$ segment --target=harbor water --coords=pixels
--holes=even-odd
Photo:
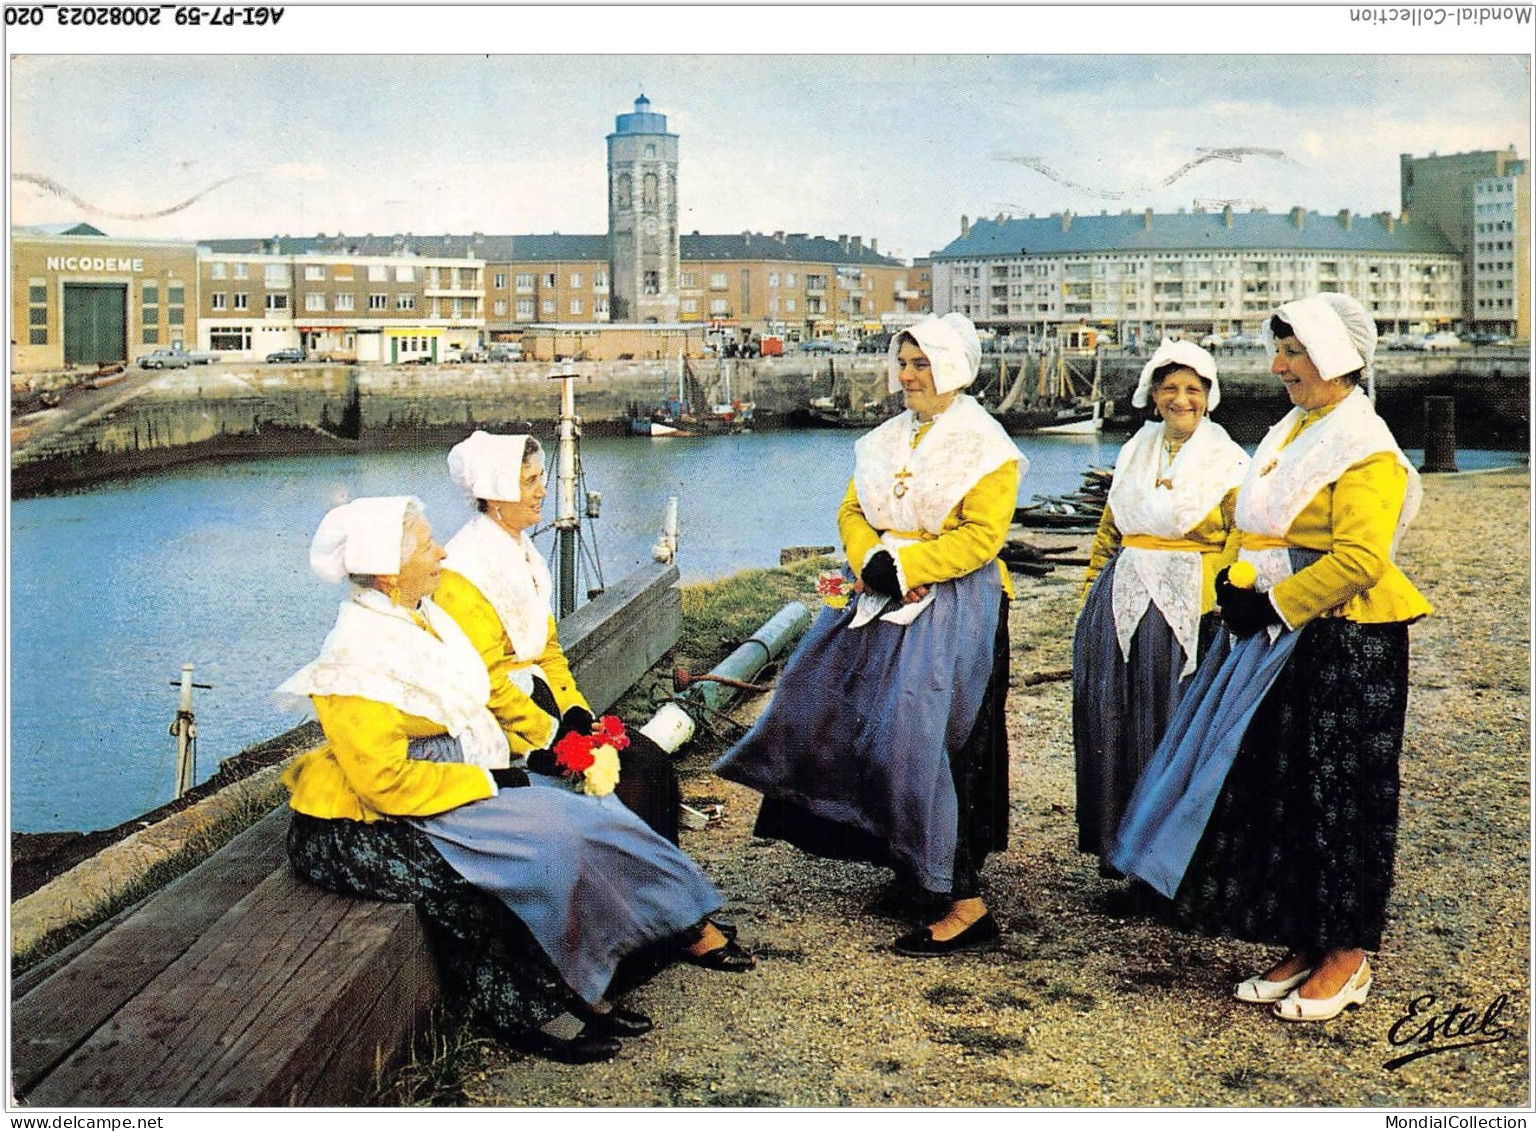
[[[92,830],[118,824],[171,799],[176,745],[168,730],[175,715],[180,666],[194,664],[197,691],[198,781],[213,775],[220,761],[300,721],[271,705],[270,690],[316,653],[345,590],[322,583],[307,567],[308,540],[326,509],[353,496],[408,493],[421,497],[439,540],[447,539],[470,515],[470,505],[448,482],[444,450],[329,457],[300,457],[189,467],[67,495],[19,500],[11,503],[11,659],[8,772],[12,831]],[[682,530],[678,562],[685,582],[725,576],[746,568],[776,565],[783,546],[836,544],[835,512],[852,470],[853,432],[785,431],[675,439],[593,438],[582,445],[586,487],[603,495],[592,544],[610,584],[650,560],[668,496],[677,496]],[[1110,466],[1122,436],[1018,438],[1031,464],[1019,498],[1071,493],[1089,466]],[[1460,451],[1462,470],[1515,462],[1522,454]],[[552,530],[536,539],[547,555],[552,550]]]

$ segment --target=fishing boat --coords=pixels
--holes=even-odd
[[[754,402],[735,399],[731,391],[735,360],[723,360],[721,372],[721,401],[712,404],[685,356],[679,351],[675,395],[667,395],[657,404],[646,409],[634,402],[630,407],[630,429],[632,434],[651,437],[692,436],[707,434],[737,434],[749,429],[755,408]]]
[[[1102,427],[1105,410],[1100,381],[1100,360],[1096,349],[1088,357],[1070,348],[1063,339],[1039,354],[1023,356],[1009,386],[1006,357],[998,356],[998,386],[1001,399],[990,411],[1009,434],[1096,435]]]
[[[839,376],[834,359],[828,358],[829,394],[809,399],[806,410],[807,422],[816,427],[856,429],[869,429],[883,422],[899,410],[899,400],[887,392],[883,368],[874,385],[862,387],[851,371]]]

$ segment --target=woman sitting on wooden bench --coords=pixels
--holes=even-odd
[[[612,796],[582,796],[554,778],[533,789],[524,770],[512,767],[506,736],[488,708],[491,681],[481,658],[456,624],[431,601],[444,555],[413,497],[359,498],[326,514],[309,553],[312,566],[330,582],[349,577],[356,589],[344,603],[317,659],[283,683],[276,695],[285,706],[312,706],[329,741],[297,761],[284,777],[294,810],[287,845],[297,875],[339,895],[415,903],[424,917],[447,995],[467,1007],[472,1020],[524,1050],[573,1064],[610,1059],[619,1051],[618,1037],[638,1036],[652,1027],[645,1015],[603,1001],[620,960],[650,945],[677,940],[688,954],[719,945],[707,917],[722,899],[696,865]],[[602,793],[603,750],[597,750],[584,784],[588,793]]]

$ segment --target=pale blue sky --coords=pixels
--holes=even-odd
[[[959,234],[959,216],[1190,208],[1197,202],[1369,212],[1398,207],[1398,155],[1509,147],[1530,156],[1529,56],[1463,55],[440,55],[20,55],[10,59],[13,224],[85,218],[112,234],[182,238],[272,234],[605,231],[605,136],[642,90],[680,138],[683,232],[793,231],[878,238],[881,249],[908,258],[938,249]],[[43,176],[105,213],[142,214],[167,210],[225,178],[236,177],[168,216],[136,221],[85,211],[16,174]],[[1164,184],[1208,149],[1261,149],[1239,161],[1211,160]],[[1264,31],[1259,24],[1231,37],[1233,50],[1262,47]],[[1032,36],[1002,35],[1007,45],[1030,46]],[[516,50],[516,37],[492,37]]]

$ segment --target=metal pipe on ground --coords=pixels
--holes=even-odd
[[[724,711],[741,689],[752,689],[751,682],[768,664],[787,652],[810,624],[811,612],[802,602],[789,602],[705,676],[694,677],[679,669],[683,677],[677,698],[666,704],[640,730],[669,753],[673,753],[691,738],[695,729],[694,715]]]

